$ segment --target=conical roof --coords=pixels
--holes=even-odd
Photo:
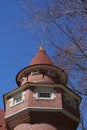
[[[67,76],[65,72],[60,68],[55,66],[52,62],[48,55],[46,53],[42,46],[40,46],[40,47],[36,54],[29,65],[25,68],[23,69],[17,74],[16,79],[18,85],[21,86],[26,83],[29,82],[46,82],[46,84],[49,80],[49,83],[53,83],[53,82],[57,83],[61,82],[59,83],[66,84],[67,82]],[[37,75],[36,74],[34,79],[34,75],[32,77],[31,73],[37,71],[35,70],[40,70],[41,73],[39,73],[40,75],[42,72],[46,72],[46,74],[50,75],[48,76],[46,75],[44,79],[43,76],[41,80],[41,76],[39,79],[38,77],[38,73]],[[25,77],[28,76],[28,80],[24,80],[25,82],[24,81],[22,85],[21,83],[22,76],[23,77]],[[19,85],[20,83],[21,85]]]
[[[38,51],[33,59],[29,65],[29,66],[39,64],[44,64],[53,65],[52,61],[50,59],[46,53],[42,46],[41,45]]]

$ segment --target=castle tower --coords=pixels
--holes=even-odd
[[[16,77],[16,81],[18,85],[18,88],[4,95],[5,113],[5,117],[7,130],[34,130],[76,130],[76,128],[78,124],[80,119],[79,114],[79,106],[81,99],[80,97],[73,92],[68,88],[66,87],[67,81],[67,76],[65,72],[62,69],[55,66],[54,65],[42,47],[41,46],[33,59],[29,65],[18,73]]]

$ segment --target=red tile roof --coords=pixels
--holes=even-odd
[[[52,61],[50,59],[43,48],[42,47],[41,45],[38,51],[33,59],[29,65],[30,67],[30,65],[43,64],[53,65]]]

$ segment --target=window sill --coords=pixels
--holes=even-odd
[[[35,99],[40,100],[54,100],[54,98],[38,98],[38,97]]]

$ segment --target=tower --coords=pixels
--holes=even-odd
[[[40,46],[40,48],[31,62],[27,67],[23,69],[18,73],[16,77],[16,81],[18,85],[18,88],[4,95],[5,113],[5,117],[7,130],[26,130],[30,129],[35,130],[46,130],[76,130],[76,128],[78,124],[80,119],[79,114],[79,104],[81,100],[82,99],[68,88],[66,87],[67,81],[67,76],[65,72],[62,69],[55,66],[54,65],[46,53],[44,49]]]

